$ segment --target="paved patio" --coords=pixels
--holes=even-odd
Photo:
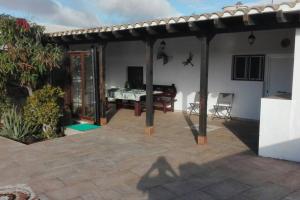
[[[121,110],[112,119],[109,125],[98,130],[90,132],[26,146],[0,137],[0,170],[1,174],[0,186],[23,183],[28,185],[43,199],[96,199],[161,200],[176,199],[180,200],[201,199],[231,199],[248,200],[269,199],[273,200],[280,199],[288,200],[295,199],[300,199],[300,165],[296,163],[257,157],[250,148],[255,149],[257,133],[257,124],[252,122],[247,123],[235,121],[227,123],[218,120],[209,122],[208,145],[204,146],[197,146],[193,139],[193,133],[189,127],[198,119],[194,115],[190,121],[181,113],[166,113],[156,112],[155,118],[156,130],[153,138],[143,135],[145,116],[139,118],[133,116],[133,111],[127,110]]]

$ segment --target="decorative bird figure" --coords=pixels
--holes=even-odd
[[[194,67],[194,64],[192,62],[194,55],[190,52],[189,51],[189,56],[186,61],[183,62],[183,65],[185,66],[192,65],[190,66]]]

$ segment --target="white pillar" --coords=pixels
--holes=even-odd
[[[293,140],[300,139],[300,29],[298,28],[297,27],[295,34],[295,40],[294,61],[293,80],[292,97],[291,114],[290,123],[291,121],[290,128],[290,139]],[[299,145],[300,147],[300,141],[299,141]]]

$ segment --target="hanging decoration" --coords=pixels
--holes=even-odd
[[[193,61],[193,58],[194,56],[192,52],[189,52],[189,56],[183,63],[184,66],[192,65],[190,66],[194,67],[194,65],[192,61]]]
[[[163,65],[165,65],[169,62],[170,58],[171,57],[167,55],[165,51],[166,46],[166,42],[164,41],[163,40],[160,44],[159,48],[158,49],[157,56],[157,60],[162,59],[163,61]]]
[[[252,45],[255,43],[256,39],[255,35],[253,33],[253,31],[252,31],[248,38],[248,42],[251,46]]]

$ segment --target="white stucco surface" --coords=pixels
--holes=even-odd
[[[250,46],[247,39],[250,33],[249,32],[217,35],[212,41],[210,47],[209,74],[209,89],[208,110],[212,112],[212,107],[216,102],[218,93],[223,92],[230,92],[235,94],[233,109],[233,117],[253,119],[259,119],[260,113],[260,99],[263,95],[264,82],[252,81],[235,81],[231,80],[232,56],[243,54],[264,54],[267,56],[271,54],[288,54],[293,52],[293,45],[288,48],[282,48],[280,43],[283,38],[290,38],[293,44],[294,34],[294,30],[277,30],[273,31],[260,31],[254,33],[257,39],[254,45]],[[175,105],[175,110],[184,110],[188,107],[189,103],[194,101],[195,93],[200,89],[200,50],[199,41],[193,37],[166,39],[166,52],[171,57],[170,61],[167,65],[163,65],[161,60],[156,59],[157,50],[161,40],[157,41],[154,48],[154,84],[164,84],[168,85],[175,84],[178,92]],[[132,42],[122,42],[110,43],[107,48],[107,87],[123,87],[127,78],[126,66],[141,66],[145,67],[145,44],[139,40]],[[195,54],[193,59],[194,67],[189,66],[185,66],[181,63],[188,58],[189,52]],[[146,77],[144,68],[144,82]]]
[[[300,29],[297,29],[295,35],[294,65],[293,70],[293,77],[292,100],[266,99],[262,99],[261,117],[260,126],[259,151],[259,155],[263,156],[300,162],[300,117],[299,113],[300,109]]]

